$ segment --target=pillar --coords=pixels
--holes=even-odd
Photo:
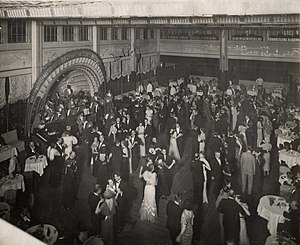
[[[222,29],[220,32],[220,57],[219,61],[220,79],[220,87],[223,91],[224,90],[227,88],[227,84],[228,62],[228,55],[227,51],[228,49],[227,45],[228,35],[228,30]]]
[[[98,53],[98,40],[97,36],[98,38],[97,26],[95,25],[93,26],[92,27],[92,35],[93,51],[97,53]]]
[[[41,64],[41,33],[40,35],[41,31],[40,25],[35,21],[32,21],[31,24],[31,42],[32,48],[31,46],[32,54],[32,65],[31,70],[32,86],[33,86],[40,72]]]

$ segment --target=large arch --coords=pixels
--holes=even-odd
[[[89,84],[91,95],[98,91],[101,86],[105,87],[106,81],[106,75],[105,68],[103,62],[101,58],[98,54],[91,50],[87,49],[78,49],[66,53],[61,56],[50,62],[46,65],[34,84],[33,88],[30,94],[27,110],[26,117],[26,128],[27,136],[30,136],[31,126],[36,115],[44,104],[46,96],[59,77],[66,73],[74,70],[78,70],[82,72],[87,78]]]

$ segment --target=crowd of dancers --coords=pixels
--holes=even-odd
[[[76,96],[69,85],[63,95],[53,94],[45,105],[45,109],[34,122],[35,131],[49,134],[53,131],[60,132],[59,140],[48,147],[48,157],[50,161],[52,181],[54,186],[61,178],[63,182],[63,200],[64,208],[69,209],[73,206],[76,199],[76,147],[78,143],[88,146],[88,163],[96,183],[94,190],[89,197],[89,202],[93,232],[102,236],[105,243],[110,244],[114,242],[114,235],[120,233],[127,222],[134,225],[136,221],[130,217],[128,201],[128,184],[131,175],[137,173],[142,181],[144,190],[140,210],[141,221],[156,222],[159,199],[176,195],[175,205],[180,206],[182,196],[172,191],[174,176],[181,167],[189,167],[193,180],[193,199],[185,201],[183,207],[170,211],[170,204],[167,208],[167,215],[174,223],[168,227],[173,244],[189,244],[199,239],[199,232],[192,228],[198,216],[192,211],[210,202],[208,193],[211,187],[217,200],[218,211],[224,214],[223,224],[226,244],[247,244],[246,234],[240,236],[240,214],[249,215],[247,208],[234,194],[238,192],[244,196],[251,196],[253,192],[253,176],[259,174],[258,180],[263,182],[270,172],[270,152],[276,148],[275,130],[283,123],[290,119],[294,124],[292,130],[296,135],[299,131],[299,122],[289,114],[288,106],[284,98],[273,97],[265,92],[262,84],[258,84],[258,95],[249,96],[245,87],[230,83],[226,91],[220,91],[218,81],[193,81],[196,91],[190,91],[187,80],[175,86],[170,86],[164,92],[155,89],[152,84],[148,82],[146,91],[140,88],[134,93],[125,96],[120,100],[116,100],[110,91],[102,100],[96,92],[92,97],[80,91]],[[297,150],[300,142],[296,141],[287,147]],[[241,189],[237,177],[241,175]],[[220,197],[227,197],[225,202]],[[173,211],[177,213],[169,217]]]

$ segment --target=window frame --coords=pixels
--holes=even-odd
[[[58,30],[57,26],[53,25],[45,25],[44,28],[44,42],[57,42],[58,40]],[[50,33],[47,32],[50,31]],[[50,29],[47,29],[48,28]]]
[[[28,41],[28,25],[26,20],[18,19],[14,19],[12,20],[8,20],[7,25],[7,42],[10,43],[27,43]]]
[[[78,41],[90,41],[90,30],[89,26],[83,25],[81,26],[79,26],[78,31]]]
[[[111,40],[119,40],[119,34],[118,36],[119,30],[119,28],[117,27],[112,27],[111,30]]]
[[[65,42],[70,42],[75,41],[75,27],[71,25],[63,25],[62,28],[62,41]]]

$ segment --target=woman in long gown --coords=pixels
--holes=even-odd
[[[145,171],[142,175],[143,168],[141,167],[139,175],[139,177],[144,179],[146,183],[144,191],[144,196],[140,209],[140,219],[143,221],[148,221],[152,223],[154,223],[157,216],[157,209],[155,196],[156,192],[155,188],[157,184],[157,176],[155,172],[154,171],[154,165],[150,165],[148,168],[150,169]]]
[[[211,168],[209,163],[205,158],[205,157],[201,152],[199,155],[200,159],[199,160],[203,163],[202,168],[203,166],[203,174],[204,178],[203,191],[203,203],[208,203],[208,197],[207,192],[208,194],[207,188],[208,190],[207,185],[208,175],[208,171],[211,171]]]
[[[260,147],[262,148],[263,152],[264,163],[263,167],[264,175],[267,176],[269,175],[270,169],[270,152],[272,148],[272,145],[270,143],[263,140],[260,143]]]
[[[139,125],[136,130],[138,137],[139,138],[141,142],[140,147],[140,156],[143,157],[146,155],[145,137],[144,132],[145,134],[145,128],[141,122],[140,121]]]
[[[96,214],[102,213],[100,214],[105,218],[102,220],[101,231],[101,235],[105,243],[105,244],[110,245],[114,244],[114,225],[113,220],[114,222],[114,216],[116,212],[117,203],[114,197],[115,194],[110,190],[108,188],[104,193],[103,195],[105,200],[104,201],[100,200],[96,208],[95,213]]]
[[[260,142],[264,139],[263,134],[263,129],[264,131],[263,127],[262,118],[259,118],[257,124],[257,140],[256,145],[259,147]]]
[[[178,134],[175,129],[172,129],[170,133],[170,141],[169,152],[169,156],[177,161],[179,161],[181,158],[179,150],[177,143],[177,137],[178,139],[181,135],[181,133]]]
[[[98,155],[99,151],[98,153],[99,144],[99,140],[97,136],[95,136],[92,144],[91,145],[91,151],[92,155],[90,164],[91,166],[94,165],[97,160]]]
[[[51,168],[50,179],[50,184],[55,188],[57,188],[59,185],[61,181],[63,165],[63,161],[62,157],[60,153],[56,148],[56,144],[54,142],[52,143],[51,143],[47,150],[47,156],[49,160],[50,170]]]
[[[194,214],[192,210],[192,203],[188,200],[186,200],[184,204],[185,209],[183,211],[181,217],[181,230],[179,234],[176,239],[176,241],[182,245],[190,245],[192,244],[193,232],[193,224]]]

